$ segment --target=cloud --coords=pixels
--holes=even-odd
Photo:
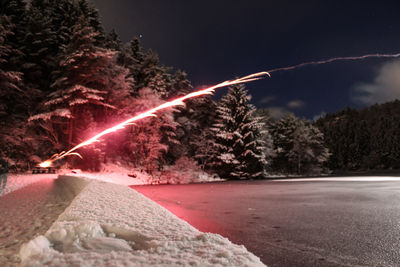
[[[274,119],[279,119],[286,115],[286,114],[290,113],[290,111],[284,107],[275,106],[273,107],[268,107],[267,109],[269,113],[270,116]]]
[[[305,106],[305,102],[304,102],[301,100],[293,100],[287,103],[287,107],[291,108],[292,109],[296,109],[301,108]]]
[[[277,98],[274,96],[267,96],[263,98],[259,101],[259,104],[267,104],[275,100]]]
[[[369,105],[377,103],[381,103],[391,101],[396,99],[400,99],[400,61],[398,60],[396,61],[392,61],[383,65],[380,69],[377,75],[374,79],[372,83],[361,83],[353,87],[352,92],[352,100],[357,103],[360,103]]]
[[[303,107],[307,104],[301,100],[298,99],[290,101],[285,105],[283,106],[274,106],[266,107],[266,110],[268,110],[270,116],[274,119],[278,120],[290,113],[292,113],[291,109],[298,109]],[[266,96],[259,101],[260,104],[266,104],[277,99],[276,98],[275,96]]]
[[[323,111],[319,113],[320,114],[314,115],[312,120],[315,121],[316,121],[320,118],[324,117],[327,113],[324,111]]]

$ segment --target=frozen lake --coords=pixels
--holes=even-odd
[[[399,242],[400,238],[400,179],[389,177],[350,177],[338,178],[281,180],[244,181],[204,184],[143,186],[134,186],[133,188],[165,207],[200,230],[218,233],[238,244],[243,244],[269,266],[353,266],[357,265],[390,266],[398,266],[400,262]]]

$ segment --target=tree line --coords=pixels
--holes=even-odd
[[[61,151],[65,151],[103,130],[140,112],[158,105],[172,98],[186,94],[193,89],[186,73],[161,64],[155,52],[143,50],[137,37],[123,44],[114,30],[106,34],[101,24],[97,10],[85,0],[8,0],[1,2],[0,25],[0,117],[1,129],[0,136],[1,156],[18,170],[30,169],[41,160]],[[123,130],[109,135],[100,142],[78,150],[84,159],[71,157],[60,163],[71,167],[97,171],[104,164],[117,161],[131,167],[152,173],[183,159],[195,164],[205,171],[217,173],[222,177],[232,179],[248,179],[263,178],[270,173],[301,174],[322,172],[330,153],[324,146],[324,136],[311,122],[288,115],[280,120],[273,121],[266,110],[257,110],[250,102],[250,96],[242,84],[229,87],[227,94],[219,102],[207,96],[190,100],[185,107],[179,107],[163,111],[154,117],[141,120]]]
[[[400,100],[395,101],[382,104],[377,104],[361,110],[347,108],[341,111],[327,115],[319,119],[315,124],[325,136],[325,143],[332,154],[326,165],[333,170],[350,171],[358,171],[379,170],[396,169],[400,168]]]

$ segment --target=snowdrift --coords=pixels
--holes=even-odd
[[[177,217],[164,208],[130,188],[125,186],[79,177],[61,176],[57,178],[76,196],[70,205],[44,235],[38,236],[20,248],[21,266],[179,266],[265,266],[258,257],[247,251],[245,247],[233,244],[227,239],[219,235],[201,232]]]

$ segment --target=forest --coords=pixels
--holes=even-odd
[[[359,110],[348,108],[332,114],[328,114],[318,120],[315,124],[320,130],[324,134],[326,146],[332,154],[326,166],[333,170],[350,171],[389,170],[399,169],[400,165],[400,100],[395,101],[381,104],[376,104],[365,109]]]
[[[136,114],[156,106],[166,101],[191,92],[193,87],[185,72],[162,64],[154,51],[143,49],[138,38],[134,37],[128,43],[122,43],[115,30],[105,33],[97,9],[86,0],[33,0],[28,3],[22,0],[1,1],[0,28],[0,147],[0,156],[6,160],[15,172],[28,171],[50,156],[67,150],[99,132]],[[228,88],[227,92],[220,100],[213,97],[200,97],[188,101],[184,107],[172,108],[159,113],[156,117],[147,118],[105,137],[99,142],[79,150],[80,157],[72,156],[56,162],[59,166],[100,172],[108,163],[116,163],[151,174],[162,171],[177,165],[193,168],[229,179],[259,179],[277,175],[316,175],[338,170],[380,169],[397,168],[397,159],[400,152],[399,144],[398,101],[381,105],[376,105],[361,111],[347,109],[334,114],[329,114],[315,122],[298,118],[291,113],[278,120],[271,119],[267,109],[257,109],[251,102],[251,96],[243,85],[235,85]]]

